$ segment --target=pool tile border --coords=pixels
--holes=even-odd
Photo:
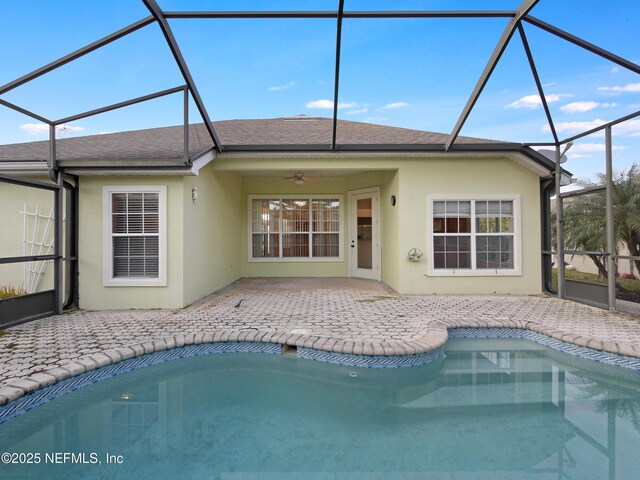
[[[0,424],[5,422],[31,409],[86,386],[130,371],[176,359],[221,353],[257,353],[282,354],[282,345],[269,343],[245,342],[222,342],[191,345],[147,354],[94,369],[72,377],[21,397],[10,403],[0,407]]]
[[[331,352],[306,348],[299,348],[296,355],[300,358],[307,359],[328,363],[355,367],[368,368],[396,368],[416,366],[422,365],[436,361],[444,356],[444,349],[443,347],[417,354],[407,355],[359,355]]]
[[[560,351],[576,356],[606,364],[636,370],[640,375],[640,358],[608,352],[566,342],[543,334],[524,329],[514,328],[451,328],[448,330],[449,338],[501,338],[528,339]]]
[[[144,347],[138,356],[126,358],[113,356],[106,354],[90,361],[86,367],[89,371],[81,371],[56,383],[55,376],[44,374],[38,380],[45,384],[38,390],[37,381],[31,381],[23,386],[32,389],[26,396],[20,388],[15,388],[17,398],[0,407],[0,424],[5,422],[29,410],[83,387],[130,371],[176,359],[221,353],[253,353],[284,354],[284,344],[256,342],[217,342],[177,346],[171,348],[153,352],[154,341],[148,350]],[[506,327],[478,328],[448,328],[448,338],[501,338],[528,339],[552,348],[572,355],[610,365],[635,370],[640,376],[640,358],[633,357],[597,350],[559,340],[527,329]],[[423,365],[436,361],[444,356],[444,346],[420,353],[405,355],[362,355],[327,351],[301,347],[296,350],[296,357],[328,363],[364,368],[397,368]]]

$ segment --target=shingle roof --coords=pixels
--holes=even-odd
[[[174,126],[116,133],[59,139],[56,143],[56,156],[61,161],[92,161],[142,160],[166,162],[170,161],[179,162],[183,159],[183,126]],[[214,122],[214,127],[223,146],[287,146],[330,145],[332,138],[332,120],[328,118],[304,116],[268,119],[232,120]],[[440,145],[446,143],[449,135],[445,134],[343,120],[339,120],[337,126],[337,145]],[[48,141],[33,142],[0,146],[0,161],[45,161],[48,156]],[[212,147],[212,142],[203,124],[193,124],[189,130],[189,157],[193,156]],[[456,143],[467,145],[492,143],[502,144],[498,141],[459,136]]]
[[[256,120],[231,120],[213,123],[223,145],[328,145],[332,143],[332,118],[299,116]],[[343,120],[338,120],[336,143],[345,145],[424,144],[445,144],[450,135],[446,134]],[[501,143],[496,141],[467,137],[459,137],[457,142],[466,144],[481,143]]]
[[[56,140],[56,157],[60,160],[72,161],[77,160],[161,160],[174,162],[182,160],[184,155],[183,134],[183,126],[175,126],[97,135],[69,138],[64,138]],[[45,161],[48,157],[49,141],[34,142],[6,145],[0,145],[0,161]],[[192,156],[214,146],[203,124],[190,125],[189,136],[189,155]]]

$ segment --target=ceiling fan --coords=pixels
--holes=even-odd
[[[284,179],[289,180],[293,180],[294,184],[297,186],[301,186],[307,181],[311,182],[312,183],[316,183],[319,181],[317,178],[306,175],[303,172],[299,171],[298,172],[293,174],[293,175],[288,177],[284,177]]]

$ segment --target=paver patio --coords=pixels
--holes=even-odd
[[[83,311],[43,319],[7,329],[0,339],[0,406],[25,394],[86,371],[140,355],[196,343],[235,341],[268,342],[359,355],[400,355],[420,353],[441,347],[446,341],[448,327],[506,327],[527,329],[575,344],[609,352],[640,357],[640,320],[572,302],[544,296],[460,295],[400,295],[381,282],[343,278],[261,278],[241,280],[184,309],[169,310]]]

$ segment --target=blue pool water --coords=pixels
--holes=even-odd
[[[450,339],[444,358],[430,365],[397,369],[359,369],[276,355],[242,353],[202,356],[168,362],[126,373],[72,392],[0,425],[0,452],[11,452],[16,463],[0,463],[0,478],[45,478],[264,479],[512,479],[633,479],[640,473],[640,378],[636,371],[600,364],[559,352],[527,340]]]

